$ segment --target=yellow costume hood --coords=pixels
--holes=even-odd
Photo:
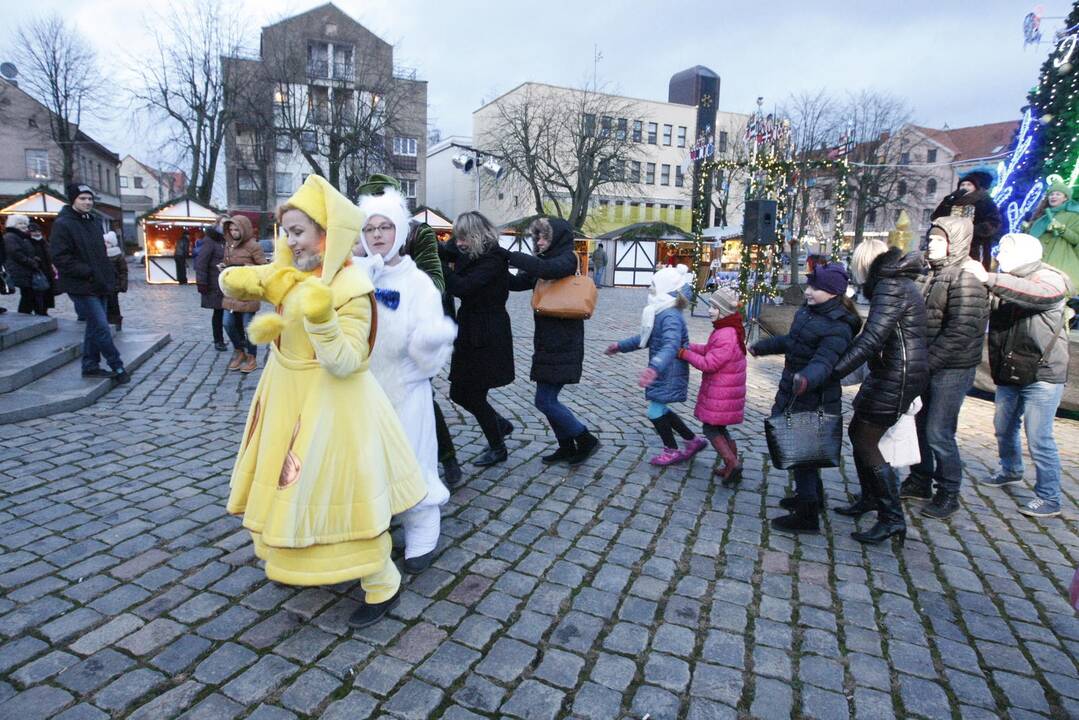
[[[361,234],[365,217],[362,212],[323,177],[316,175],[309,175],[301,187],[287,200],[287,204],[304,212],[327,231],[321,279],[328,285],[352,254],[353,245]],[[284,233],[279,233],[275,241],[274,265],[293,267],[292,252],[287,246]]]

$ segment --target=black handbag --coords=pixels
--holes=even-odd
[[[1051,341],[1042,353],[1013,348],[1014,329],[1010,332],[1003,355],[995,372],[991,373],[994,383],[998,385],[1011,385],[1020,386],[1032,384],[1037,381],[1038,370],[1044,366],[1066,323],[1067,315],[1066,308],[1062,308],[1061,325],[1055,333]],[[1018,311],[1012,317],[1018,319]]]
[[[772,465],[780,469],[805,469],[839,467],[842,445],[842,416],[825,412],[822,401],[817,410],[810,411],[792,412],[793,398],[783,412],[765,420],[765,432]]]
[[[31,286],[33,291],[43,292],[50,289],[51,285],[46,275],[40,271],[33,271],[31,278]]]

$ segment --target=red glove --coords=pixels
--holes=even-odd
[[[677,352],[677,358],[680,359],[684,359],[684,355],[686,350],[686,348],[682,347]]]
[[[809,383],[808,379],[799,373],[796,373],[792,379],[792,388],[795,396],[799,396],[805,393],[808,388]]]
[[[658,376],[658,372],[652,367],[649,367],[642,371],[639,377],[639,386],[646,388],[654,383]]]
[[[620,350],[618,343],[611,343],[604,351],[606,355],[610,355],[619,354]]]

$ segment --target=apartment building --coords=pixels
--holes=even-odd
[[[181,171],[173,171],[156,169],[140,161],[129,154],[124,157],[120,164],[118,182],[122,209],[124,234],[126,238],[137,238],[137,217],[187,192],[187,176]]]
[[[393,47],[332,4],[326,4],[261,29],[259,57],[222,59],[224,73],[238,87],[232,110],[238,119],[227,128],[225,148],[226,184],[229,207],[266,219],[275,207],[292,194],[315,169],[351,197],[370,173],[383,172],[397,176],[413,208],[424,204],[427,108],[427,81],[417,80],[415,71],[394,66]]]

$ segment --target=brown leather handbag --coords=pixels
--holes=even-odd
[[[586,275],[582,275],[579,262],[576,274],[555,280],[536,280],[532,298],[532,308],[537,315],[566,319],[589,319],[594,311],[598,295],[596,287],[592,279]]]

